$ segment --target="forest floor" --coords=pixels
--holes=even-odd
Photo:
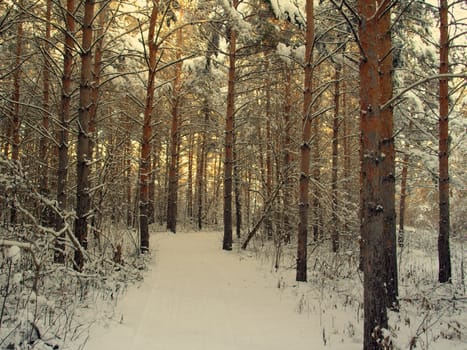
[[[219,233],[160,233],[152,236],[154,262],[141,285],[128,291],[118,306],[115,319],[110,321],[103,329],[94,328],[84,349],[89,350],[114,349],[189,350],[227,350],[250,349],[259,350],[324,348],[322,330],[319,326],[319,319],[307,314],[297,312],[296,299],[287,297],[257,259],[249,259],[235,252],[221,251],[221,237]],[[334,349],[360,349],[359,341],[336,342]],[[293,288],[297,291],[301,288],[297,285]]]
[[[350,255],[342,254],[339,259],[314,253],[310,260],[309,283],[294,282],[293,253],[284,252],[282,260],[283,267],[277,270],[273,266],[274,248],[268,253],[253,247],[245,252],[235,247],[231,253],[221,250],[222,235],[218,232],[177,233],[176,235],[160,232],[151,236],[152,258],[143,282],[130,287],[117,304],[111,317],[103,319],[92,327],[85,343],[82,338],[76,349],[95,350],[107,349],[144,350],[241,350],[361,349],[363,316],[361,297],[361,277]],[[459,291],[459,284],[441,286],[429,280],[433,256],[418,254],[419,250],[414,246],[410,252],[411,259],[404,260],[401,275],[401,312],[390,314],[390,329],[396,349],[466,350],[467,303],[465,291]]]

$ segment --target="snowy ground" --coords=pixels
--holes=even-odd
[[[322,330],[319,325],[319,318],[299,309],[295,298],[290,298],[278,287],[276,277],[267,273],[263,266],[254,259],[245,258],[235,252],[221,251],[221,237],[219,233],[202,233],[176,234],[160,233],[151,237],[155,257],[153,265],[147,275],[143,284],[130,290],[120,302],[114,319],[104,326],[94,328],[84,349],[89,350],[114,349],[191,350],[225,350],[252,349],[256,350],[293,349],[330,349],[324,345]],[[362,348],[357,340],[347,339],[347,341],[334,344],[332,348],[349,350]],[[295,286],[299,289],[305,286]]]
[[[337,258],[317,254],[318,249],[310,259],[309,283],[294,282],[293,260],[283,259],[284,268],[274,271],[271,254],[238,251],[227,252],[220,249],[222,237],[220,233],[198,233],[154,233],[151,238],[153,258],[143,282],[130,288],[117,305],[112,317],[94,326],[87,341],[73,349],[96,350],[108,349],[143,350],[241,350],[362,349],[362,309],[360,276],[351,257],[344,254]],[[401,313],[391,315],[391,328],[397,349],[467,350],[466,322],[467,313],[465,292],[459,296],[453,286],[433,288],[433,282],[420,280],[418,273],[432,268],[418,254],[415,246],[406,257],[406,266],[401,274]],[[416,259],[409,259],[412,254]]]

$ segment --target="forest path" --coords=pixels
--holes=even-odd
[[[154,263],[146,274],[144,282],[138,287],[131,288],[117,305],[115,320],[105,328],[94,329],[84,349],[89,350],[113,349],[140,350],[283,350],[323,349],[322,330],[319,326],[318,315],[301,314],[297,312],[297,298],[285,297],[268,271],[254,259],[244,259],[236,251],[228,252],[221,250],[221,233],[159,233],[151,235],[151,243],[155,256]]]

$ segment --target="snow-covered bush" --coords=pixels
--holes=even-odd
[[[74,238],[72,230],[74,217],[73,212],[66,212],[57,207],[56,202],[38,193],[28,176],[19,163],[1,157],[0,162],[0,201],[2,208],[0,234],[0,348],[15,349],[58,349],[68,342],[83,341],[79,336],[90,326],[91,322],[83,322],[83,318],[76,315],[82,314],[85,306],[93,305],[91,309],[95,312],[95,305],[104,305],[112,306],[129,281],[141,278],[141,269],[145,264],[136,257],[126,252],[133,252],[131,244],[125,245],[124,233],[118,234],[119,241],[124,257],[115,262],[112,250],[102,251],[94,247],[84,252],[86,261],[83,272],[75,271],[72,259],[75,249],[81,249]],[[57,232],[48,221],[43,218],[44,211],[53,217],[59,216],[63,221],[63,229]],[[57,263],[54,257],[57,250],[62,250],[55,244],[59,238],[64,244],[64,262]],[[94,312],[93,317],[99,316]]]

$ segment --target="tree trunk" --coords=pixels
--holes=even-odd
[[[283,238],[286,243],[289,243],[291,238],[291,232],[292,228],[290,223],[289,212],[292,193],[290,177],[292,164],[290,148],[291,146],[291,137],[290,132],[291,120],[290,122],[292,108],[291,93],[291,72],[288,66],[285,73],[284,110],[284,129],[283,152],[283,214],[283,224],[284,236]]]
[[[126,124],[125,147],[125,170],[126,184],[125,182],[126,190],[126,224],[128,228],[133,227],[133,220],[132,199],[131,201],[132,195],[131,185],[132,183],[131,168],[132,150],[130,128],[131,128],[131,124],[129,116],[127,114],[125,124]]]
[[[182,64],[181,62],[176,64],[175,69],[175,78],[172,91],[172,116],[170,140],[170,155],[169,180],[167,210],[167,229],[174,233],[176,232],[178,205],[178,178],[179,174],[178,163],[178,153],[180,140],[179,131],[179,123],[180,85]],[[177,47],[181,47],[183,42],[182,29],[177,29]],[[181,55],[180,49],[177,52],[177,59],[180,59]]]
[[[404,242],[405,236],[404,232],[405,210],[406,206],[407,188],[408,167],[409,159],[409,153],[407,152],[404,156],[402,167],[401,178],[400,206],[399,209],[399,230],[398,243],[401,248],[404,246]]]
[[[394,310],[398,310],[398,284],[396,222],[395,195],[395,155],[393,129],[394,128],[392,104],[381,111],[382,130],[381,151],[384,155],[382,165],[382,201],[384,221],[384,236],[386,275],[387,301],[387,306]],[[380,105],[384,104],[392,98],[393,94],[393,63],[391,29],[391,11],[387,9],[378,21],[378,39],[380,44],[378,50],[380,82],[381,95],[380,96]]]
[[[312,122],[311,117],[313,65],[312,49],[314,44],[314,9],[312,0],[306,0],[306,16],[307,20],[306,33],[305,64],[304,71],[305,75],[304,82],[303,126],[301,151],[300,154],[300,169],[299,192],[299,223],[298,234],[297,257],[296,281],[307,281],[307,247],[309,197],[308,193],[309,183],[311,126]]]
[[[11,128],[12,138],[11,145],[12,143],[12,152],[11,159],[14,161],[19,161],[20,139],[21,116],[20,115],[20,100],[21,96],[20,94],[21,66],[21,57],[23,53],[23,24],[21,18],[17,25],[16,49],[15,56],[15,60],[16,68],[13,74],[13,94],[12,98],[13,106],[12,124]],[[14,225],[17,223],[17,210],[13,199],[10,209],[10,223]],[[20,2],[20,7],[23,5]]]
[[[380,106],[380,88],[378,60],[379,45],[377,20],[380,14],[376,13],[376,0],[358,0],[358,9],[361,20],[359,26],[359,35],[362,52],[360,63],[360,119],[361,141],[361,242],[364,278],[364,339],[363,350],[381,349],[382,329],[388,326],[386,303],[385,272],[385,247],[380,243],[384,241],[384,219],[382,201],[382,160],[383,156],[381,151],[382,131],[382,126]],[[380,9],[386,8],[382,3]]]
[[[340,117],[339,115],[340,111],[340,72],[341,68],[339,64],[335,65],[334,102],[333,132],[332,145],[332,172],[331,187],[332,195],[331,232],[332,250],[335,254],[339,249],[339,233],[337,209],[338,209],[338,193],[337,189],[338,173],[338,141]]]
[[[106,10],[101,8],[97,11],[99,14],[98,19],[97,30],[95,34],[96,39],[94,44],[95,48],[94,55],[94,61],[92,73],[93,79],[91,86],[91,97],[92,103],[89,108],[89,153],[88,157],[92,160],[94,157],[94,153],[98,145],[97,120],[97,115],[99,99],[101,67],[102,63],[104,29]],[[90,208],[89,219],[91,219],[91,223],[90,227],[93,234],[98,241],[99,239],[98,233],[99,229],[96,224],[99,220],[96,217],[100,209],[96,207],[95,199],[96,196],[90,194]],[[93,169],[97,173],[98,169]],[[101,192],[100,188],[97,193]],[[98,5],[102,7],[106,5]]]
[[[67,0],[65,22],[66,29],[65,34],[62,85],[62,94],[58,138],[58,147],[57,184],[57,201],[58,205],[61,210],[66,210],[67,206],[67,194],[66,190],[68,169],[68,130],[70,117],[72,89],[72,75],[73,59],[74,43],[75,23],[74,18],[75,4],[74,0]],[[63,232],[56,241],[55,248],[54,261],[57,263],[64,263],[65,258],[64,251],[65,247],[64,243],[65,235]],[[55,221],[55,231],[60,232],[64,226],[63,218],[58,214],[56,214]]]
[[[196,178],[197,186],[196,184],[197,192],[197,225],[199,230],[203,229],[202,228],[203,220],[203,209],[205,186],[205,180],[204,182],[205,174],[204,168],[205,170],[206,142],[206,130],[209,118],[209,112],[207,107],[207,103],[208,102],[204,101],[205,104],[204,109],[204,122],[203,129],[201,133],[201,138],[198,150],[197,163]]]
[[[346,84],[344,79],[341,84],[342,96],[342,104],[343,126],[343,177],[344,181],[343,182],[345,190],[344,193],[346,204],[351,202],[352,198],[351,193],[353,184],[350,179],[351,175],[351,165],[350,142],[349,142],[351,131],[350,133],[350,128],[349,113],[347,113],[347,102]],[[348,215],[345,215],[344,220],[344,232],[347,233],[350,231],[349,225],[349,221]],[[342,76],[345,76],[345,66],[342,66]]]
[[[233,28],[229,28],[228,38],[229,44],[229,64],[228,79],[227,102],[225,136],[225,153],[224,176],[224,209],[223,213],[224,225],[223,250],[232,250],[232,185],[233,165],[234,161],[233,156],[234,128],[235,98],[235,81],[236,59],[236,44],[237,34]],[[238,5],[238,0],[233,0],[233,6],[235,10]]]
[[[52,1],[48,0],[46,2],[45,28],[44,53],[43,78],[43,98],[42,105],[43,109],[42,122],[43,133],[40,138],[39,153],[40,168],[39,169],[40,179],[39,190],[42,195],[48,195],[49,191],[48,184],[48,154],[49,144],[47,135],[49,131],[50,87],[50,72],[51,68],[49,60],[50,52],[51,24],[51,17]],[[50,219],[49,214],[45,208],[42,208],[41,213],[41,222],[48,224]]]
[[[188,165],[187,188],[186,197],[187,207],[187,216],[191,224],[193,217],[193,158],[194,150],[195,138],[192,131],[190,131],[188,143],[189,144],[188,153]]]
[[[266,180],[265,187],[266,189],[265,198],[271,198],[273,172],[272,167],[272,150],[271,127],[271,119],[272,115],[271,110],[271,96],[270,91],[271,83],[269,78],[267,76],[266,81],[266,105],[265,109],[266,117],[266,139],[265,137],[266,145]],[[265,218],[265,223],[266,235],[268,240],[272,240],[273,236],[273,230],[271,216],[270,211]],[[265,72],[269,72],[269,61],[267,57],[265,60],[265,66],[264,68]]]
[[[93,32],[92,28],[94,13],[94,0],[86,0],[84,6],[82,48],[80,53],[81,59],[80,94],[79,100],[78,123],[77,165],[76,214],[74,232],[75,236],[83,249],[87,249],[88,237],[88,220],[90,209],[90,179],[89,181],[91,159],[90,154],[89,129],[90,113],[93,104],[92,95],[92,84],[93,80],[92,67],[92,46]],[[75,267],[78,271],[82,271],[84,260],[81,250],[76,250],[74,258]]]
[[[448,78],[441,78],[439,81],[439,152],[438,156],[439,160],[439,229],[438,244],[439,266],[439,283],[451,282],[451,262],[449,240],[450,229],[449,176],[448,158],[449,156],[449,133],[448,125],[449,103],[449,95]],[[448,5],[447,0],[440,0],[440,6],[439,10],[440,18],[440,61],[439,74],[447,74],[449,70],[449,59],[448,16]]]
[[[16,68],[13,75],[13,83],[14,87],[12,99],[13,103],[12,130],[12,154],[11,159],[19,162],[20,136],[21,117],[20,114],[20,91],[21,69],[21,59],[23,47],[23,24],[21,20],[17,24],[16,45],[15,60]]]
[[[140,251],[144,253],[149,251],[149,221],[150,207],[149,184],[151,176],[151,152],[152,130],[152,115],[155,85],[155,79],[157,63],[156,57],[158,49],[155,39],[155,32],[158,13],[158,2],[153,2],[149,24],[147,45],[149,56],[147,61],[148,65],[148,78],[147,82],[145,106],[143,120],[143,128],[141,148],[140,167]]]
[[[240,198],[241,181],[240,176],[239,163],[237,149],[235,142],[235,137],[234,139],[233,149],[234,165],[233,171],[234,181],[234,196],[235,206],[236,228],[236,234],[237,238],[241,238],[242,215],[241,196]]]
[[[313,193],[312,205],[313,211],[313,222],[312,226],[313,232],[313,237],[314,241],[320,240],[321,236],[321,231],[322,217],[320,201],[320,189],[318,185],[320,182],[321,173],[320,166],[320,142],[319,117],[317,116],[312,120],[313,136],[313,156],[312,165],[313,187],[312,185]]]

